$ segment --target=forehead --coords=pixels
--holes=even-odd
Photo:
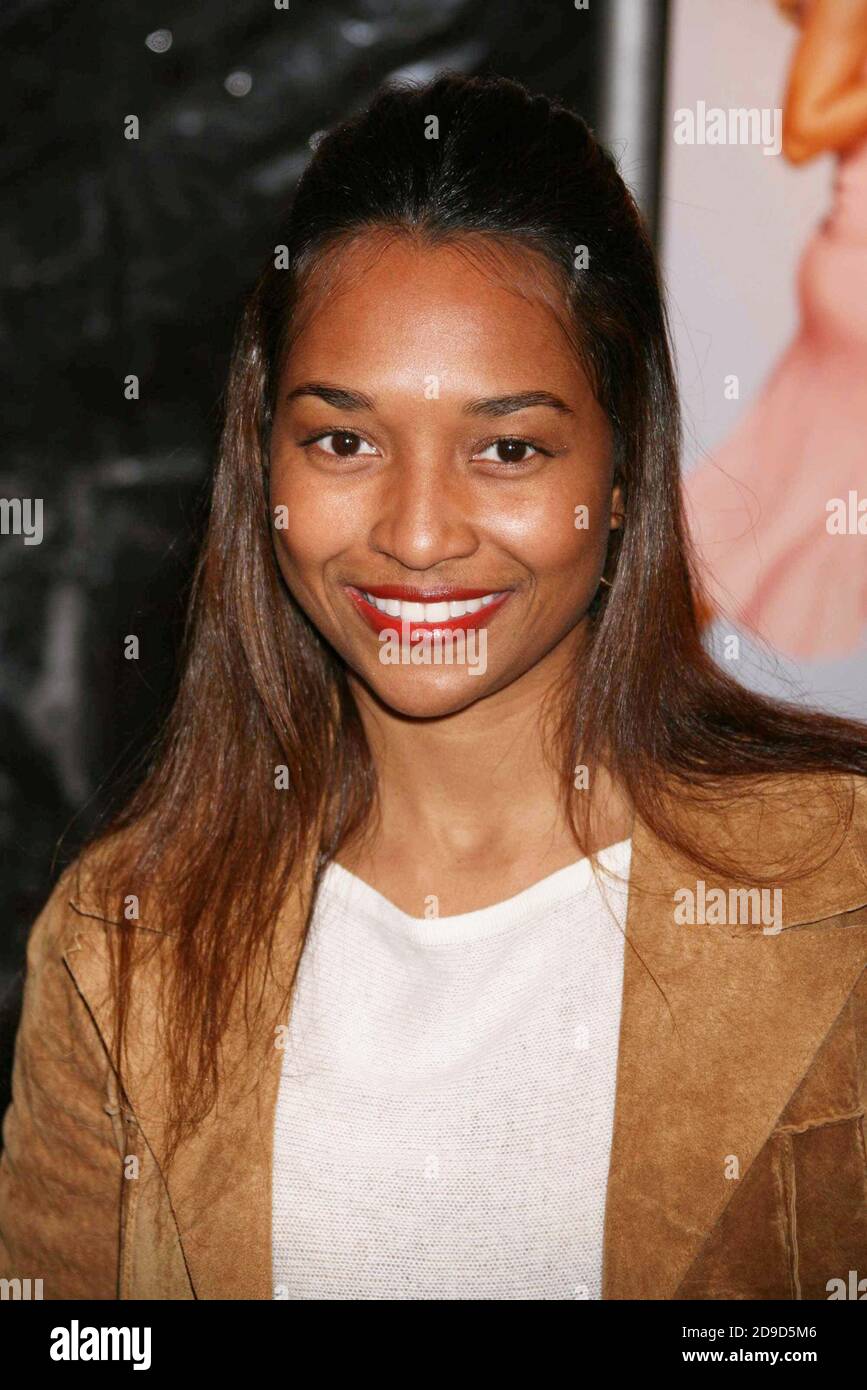
[[[504,382],[516,390],[528,373],[538,385],[576,390],[583,386],[583,374],[568,335],[568,313],[563,290],[555,272],[540,255],[521,246],[510,247],[471,237],[434,245],[407,235],[379,233],[361,237],[331,253],[309,278],[299,305],[298,331],[287,364],[289,375],[320,376],[350,384],[410,385],[429,375],[475,387]]]

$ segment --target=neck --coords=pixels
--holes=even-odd
[[[402,716],[380,704],[361,683],[353,681],[353,689],[374,761],[379,789],[379,816],[374,836],[385,847],[412,841],[420,853],[509,860],[512,854],[572,837],[563,803],[563,768],[547,737],[543,716],[575,661],[574,643],[566,640],[521,678],[462,710],[442,718],[416,719]],[[603,770],[598,771],[586,853],[628,835],[632,820],[625,800]]]

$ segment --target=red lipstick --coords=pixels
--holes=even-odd
[[[489,589],[467,588],[450,585],[441,585],[428,588],[406,585],[387,585],[376,585],[354,586],[360,592],[365,592],[375,597],[386,599],[396,599],[403,602],[413,602],[432,603],[440,601],[456,601],[480,599],[490,593],[499,591]]]
[[[395,631],[400,634],[406,628],[411,633],[457,632],[486,627],[493,615],[501,609],[511,595],[511,590],[496,590],[444,585],[423,589],[417,586],[401,585],[376,585],[350,586],[346,587],[347,595],[360,615],[374,632]],[[395,611],[397,605],[438,605],[437,617],[428,619],[415,613],[406,614],[401,610]],[[461,605],[490,597],[490,601],[481,605],[473,612],[455,613],[441,610],[451,605]],[[372,599],[390,601],[390,612],[378,608]]]

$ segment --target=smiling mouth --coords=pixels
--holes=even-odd
[[[405,586],[377,586],[365,589],[347,584],[346,592],[356,609],[374,631],[401,630],[407,624],[411,632],[459,631],[484,627],[511,596],[512,590],[501,591],[444,587],[436,590],[415,590]]]

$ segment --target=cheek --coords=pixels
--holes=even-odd
[[[348,548],[358,533],[358,508],[352,506],[344,494],[339,496],[330,489],[326,480],[290,466],[278,466],[271,471],[270,503],[278,561],[285,576],[302,577],[310,587],[315,587],[316,576],[331,558]]]
[[[493,528],[501,544],[520,560],[542,585],[547,577],[561,579],[566,574],[579,590],[589,577],[595,584],[598,569],[603,565],[610,533],[610,497],[602,485],[577,485],[569,478],[536,495],[528,494],[513,504],[497,518]]]

